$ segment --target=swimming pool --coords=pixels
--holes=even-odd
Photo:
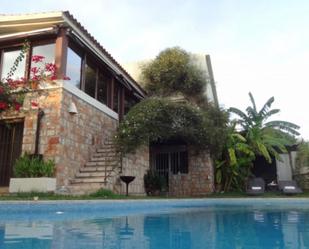
[[[42,202],[25,202],[21,203],[5,202],[0,203],[0,248],[11,249],[45,249],[49,248],[58,249],[94,249],[98,248],[111,249],[142,249],[224,249],[243,248],[248,249],[289,248],[294,249],[309,248],[309,200],[303,199],[283,199],[209,199],[121,201],[82,201]]]

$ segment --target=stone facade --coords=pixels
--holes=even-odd
[[[124,175],[128,175],[135,176],[135,178],[133,182],[129,184],[129,192],[130,194],[139,195],[145,195],[144,180],[144,176],[148,170],[149,168],[149,148],[148,146],[144,146],[140,148],[134,153],[129,154],[125,155],[122,161],[122,170],[121,174]],[[124,185],[126,184],[122,183],[121,188],[121,193],[124,194],[126,190]]]
[[[79,171],[89,160],[94,152],[102,147],[106,141],[110,141],[118,126],[118,119],[112,116],[84,99],[84,97],[89,99],[89,96],[77,89],[72,91],[68,88],[64,86],[58,86],[53,88],[35,91],[27,94],[24,103],[25,112],[19,113],[12,113],[4,118],[9,119],[24,119],[24,134],[23,139],[22,152],[34,153],[38,111],[40,107],[46,114],[42,117],[40,136],[39,153],[44,155],[44,158],[55,160],[56,165],[55,174],[57,181],[57,189],[66,189]],[[169,196],[202,196],[213,192],[214,188],[213,175],[213,167],[212,162],[208,153],[198,152],[189,146],[188,152],[189,164],[189,173],[185,174],[169,175]],[[133,195],[145,195],[144,183],[143,179],[145,174],[149,168],[149,146],[140,147],[135,153],[125,155],[122,160],[120,173],[114,172],[103,187],[122,194],[126,191],[125,184],[120,181],[119,175],[131,175],[136,177],[129,187],[129,193]],[[69,114],[69,108],[72,103],[76,104],[77,114]],[[30,102],[36,102],[38,106],[31,106]],[[76,90],[79,94],[73,94]]]
[[[208,152],[199,152],[195,150],[190,146],[188,149],[188,174],[183,174],[169,175],[169,195],[181,197],[182,196],[203,196],[212,193],[214,190],[213,167],[212,161]]]
[[[24,120],[24,131],[22,149],[22,153],[34,153],[38,114],[39,108],[44,111],[44,115],[41,121],[40,132],[39,153],[44,155],[45,159],[52,159],[56,162],[55,174],[57,181],[57,189],[67,188],[76,174],[89,160],[91,156],[96,150],[101,148],[106,141],[110,141],[116,131],[118,123],[117,115],[110,110],[114,117],[94,105],[98,102],[93,99],[89,101],[90,97],[78,89],[71,91],[71,87],[61,86],[34,91],[26,94],[23,109],[27,111],[18,113],[14,112],[6,114],[3,119]],[[122,175],[132,175],[136,177],[134,181],[130,186],[130,193],[134,194],[145,195],[143,180],[143,176],[149,167],[149,153],[147,147],[143,147],[133,154],[129,154],[124,157],[122,161]],[[106,187],[120,193],[125,193],[125,184],[120,182],[118,171],[108,181]],[[72,102],[75,104],[78,114],[73,114],[69,113],[69,108]],[[32,101],[38,105],[31,105]],[[99,101],[97,105],[102,105]]]
[[[91,105],[82,99],[76,96],[64,89],[62,95],[62,104],[60,110],[60,119],[56,122],[60,124],[59,141],[61,145],[61,153],[59,156],[57,167],[57,186],[68,186],[70,181],[82,166],[89,160],[92,153],[103,144],[104,140],[112,136],[116,129],[118,122],[118,120],[111,118],[105,113]],[[70,114],[68,111],[71,103],[75,103],[78,113],[76,114]]]

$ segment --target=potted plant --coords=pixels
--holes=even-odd
[[[162,192],[166,187],[166,182],[164,178],[157,173],[150,170],[148,170],[148,171],[144,176],[144,185],[147,195],[156,196],[160,195]]]
[[[14,178],[10,178],[9,193],[28,192],[54,192],[56,188],[56,178],[54,178],[54,170],[55,164],[53,160],[44,160],[40,157],[35,155],[30,155],[26,153],[16,160],[14,167]]]

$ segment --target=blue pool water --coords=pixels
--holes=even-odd
[[[296,249],[309,248],[309,201],[298,199],[278,199],[274,200],[264,199],[202,199],[200,200],[172,200],[150,201],[124,201],[58,202],[0,203],[0,248],[11,249],[95,249],[99,248],[110,249],[168,249],[172,248],[179,249],[268,249],[287,248]]]

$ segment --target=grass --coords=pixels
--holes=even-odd
[[[122,200],[129,199],[175,199],[178,197],[158,196],[132,196],[126,197],[128,196],[116,194],[109,190],[101,189],[96,192],[92,194],[75,196],[71,195],[63,195],[48,193],[42,193],[34,192],[28,193],[8,194],[0,195],[0,201],[16,200],[17,201],[27,201],[34,200],[35,197],[38,197],[38,200],[105,200],[103,199],[110,200],[114,200],[118,199]],[[309,191],[305,191],[304,193],[295,195],[284,195],[279,192],[266,192],[262,195],[256,196],[248,196],[245,192],[241,192],[214,193],[203,198],[253,198],[257,197],[264,198],[284,198],[288,197],[297,198],[309,198]],[[193,198],[191,197],[181,197],[184,198]]]

